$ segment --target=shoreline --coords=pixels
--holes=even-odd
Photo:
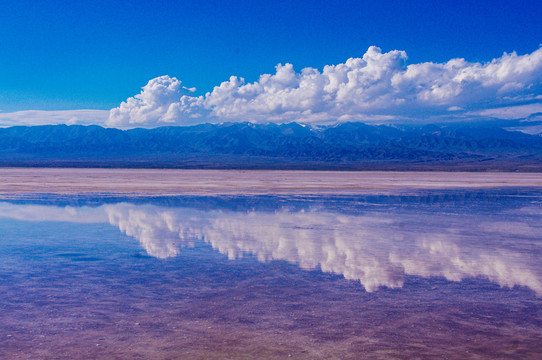
[[[140,193],[156,195],[193,194],[217,195],[248,194],[285,194],[353,193],[370,191],[412,189],[450,189],[473,188],[528,187],[542,187],[542,173],[520,172],[459,172],[429,171],[334,171],[312,170],[222,170],[168,169],[50,168],[0,168],[0,195],[7,195],[39,193],[58,194],[104,193],[125,194]]]

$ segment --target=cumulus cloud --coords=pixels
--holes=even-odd
[[[201,116],[203,105],[203,97],[193,97],[187,94],[195,91],[194,88],[187,88],[181,85],[181,81],[173,77],[165,76],[161,76],[151,80],[142,89],[141,93],[132,97],[121,103],[119,107],[111,110],[109,115],[108,124],[112,126],[124,127],[128,125],[132,127],[137,126],[147,126],[174,125],[182,118],[184,124],[190,124],[197,121],[190,121],[191,118],[197,119]]]
[[[537,104],[541,103],[542,77],[542,47],[527,55],[505,54],[487,63],[474,63],[461,59],[453,59],[445,63],[431,63],[407,64],[407,53],[397,50],[386,52],[372,45],[361,58],[350,58],[344,63],[326,66],[321,70],[308,67],[296,72],[292,64],[277,64],[275,73],[261,75],[258,81],[247,83],[242,77],[233,76],[203,96],[193,96],[190,89],[184,88],[176,77],[164,76],[153,79],[137,94],[110,111],[108,125],[120,127],[175,125],[187,125],[205,122],[241,121],[262,122],[292,122],[321,123],[347,121],[414,121],[446,116],[459,118],[489,109],[507,108],[507,116],[513,116],[514,105]],[[521,114],[527,109],[522,106]]]

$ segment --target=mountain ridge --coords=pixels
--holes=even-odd
[[[246,123],[203,124],[183,127],[174,126],[149,129],[138,128],[126,130],[96,126],[69,125],[16,126],[0,129],[0,166],[141,167],[176,168],[317,169],[356,170],[468,170],[542,171],[542,137],[508,130],[498,123],[464,123],[390,126],[386,125],[370,125],[354,122],[316,128],[297,123],[277,124],[256,124]]]

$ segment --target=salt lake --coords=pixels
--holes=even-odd
[[[224,172],[219,171],[47,169],[3,169],[0,178],[0,358],[11,359],[140,359],[280,359],[284,358],[313,359],[507,358],[536,359],[542,351],[542,178],[539,174],[417,173]]]

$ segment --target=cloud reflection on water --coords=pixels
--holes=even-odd
[[[529,221],[519,221],[508,213],[506,217],[460,213],[425,212],[409,211],[367,212],[360,214],[345,214],[320,209],[293,211],[283,209],[275,212],[250,211],[244,212],[179,208],[121,203],[96,207],[66,208],[0,203],[0,217],[34,221],[107,222],[127,235],[137,239],[150,256],[164,259],[178,255],[182,248],[203,241],[232,260],[248,254],[256,256],[260,261],[283,260],[307,270],[320,269],[325,272],[339,274],[348,279],[360,281],[367,291],[374,291],[381,287],[398,288],[403,286],[406,276],[443,277],[450,281],[460,281],[465,278],[484,277],[502,287],[527,286],[542,297],[542,267],[539,261],[542,249],[536,239],[542,239],[542,227],[538,227],[541,212],[533,208],[524,208],[516,211],[529,214]]]

